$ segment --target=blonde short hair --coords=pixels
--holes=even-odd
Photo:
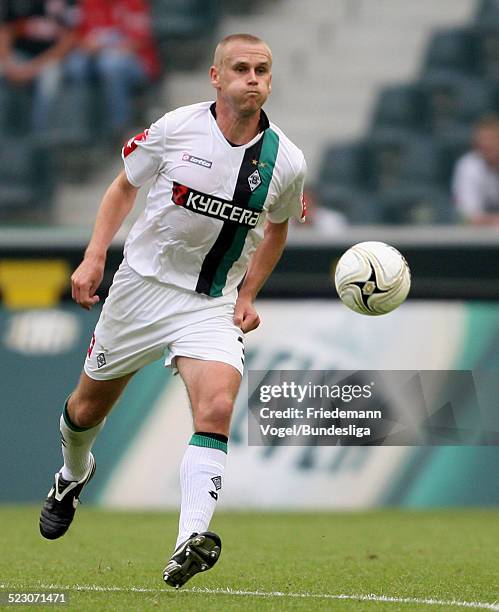
[[[268,50],[272,61],[272,56],[270,48],[264,40],[252,34],[241,33],[233,34],[227,36],[218,43],[214,53],[213,64],[219,69],[223,63],[225,47],[232,42],[240,41],[256,45],[260,44],[265,46]]]

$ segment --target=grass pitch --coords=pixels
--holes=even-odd
[[[75,610],[180,610],[184,611],[257,610],[355,610],[420,610],[499,609],[499,557],[499,514],[498,510],[387,511],[352,513],[230,513],[216,515],[211,528],[222,535],[223,547],[220,560],[213,570],[198,575],[179,591],[172,590],[162,582],[162,571],[176,536],[177,516],[173,514],[116,512],[80,507],[70,532],[60,540],[50,542],[42,539],[38,532],[38,507],[0,507],[1,542],[0,575],[1,590],[35,592],[52,588],[69,590],[69,604],[60,608]],[[376,598],[370,601],[364,598],[371,594]],[[394,600],[383,602],[382,595]]]

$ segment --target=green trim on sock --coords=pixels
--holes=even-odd
[[[202,447],[211,448],[219,450],[227,454],[228,450],[227,449],[228,446],[227,443],[209,437],[196,434],[193,434],[189,443],[191,445]]]
[[[66,424],[72,431],[79,432],[83,432],[93,428],[91,427],[79,427],[73,424],[69,416],[67,409],[67,405],[69,398],[67,399],[64,405],[63,416],[63,417]]]

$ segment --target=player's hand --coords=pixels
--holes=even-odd
[[[105,262],[92,260],[88,259],[84,259],[80,265],[75,271],[71,277],[72,295],[73,300],[83,308],[89,310],[101,299],[95,293],[103,279]]]
[[[243,333],[249,332],[257,328],[260,324],[260,318],[251,300],[240,296],[237,300],[235,306],[234,319],[234,323],[240,328]]]

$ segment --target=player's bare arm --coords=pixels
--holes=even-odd
[[[105,193],[99,208],[91,239],[85,253],[84,259],[71,277],[72,289],[72,298],[85,309],[89,309],[99,301],[99,297],[95,293],[99,286],[103,277],[107,251],[114,236],[133,207],[138,189],[129,182],[123,170],[113,182]]]
[[[253,303],[257,295],[278,262],[283,252],[287,236],[288,221],[281,223],[274,223],[267,221],[264,237],[251,259],[246,276],[239,292],[235,307],[234,322],[245,333],[256,329],[261,322]]]

